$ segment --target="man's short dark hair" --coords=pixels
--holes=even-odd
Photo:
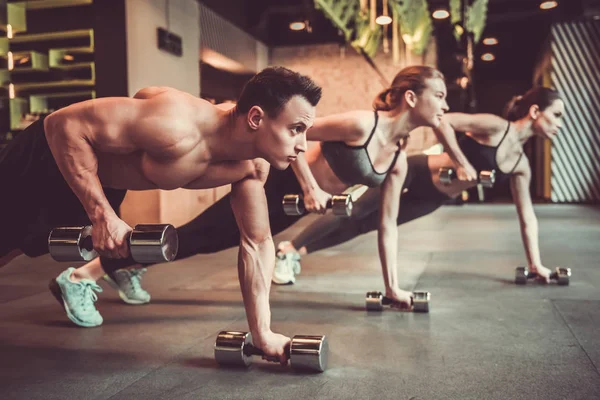
[[[272,118],[277,117],[289,100],[294,96],[298,95],[304,97],[312,106],[316,106],[320,100],[322,93],[322,89],[310,78],[283,67],[270,67],[263,70],[257,74],[246,83],[237,102],[237,112],[241,114],[246,114],[254,105],[259,106]]]

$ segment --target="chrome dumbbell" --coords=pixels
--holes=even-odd
[[[333,195],[327,204],[327,208],[332,210],[334,215],[342,217],[350,217],[352,213],[353,202],[351,194],[341,194],[339,195]],[[286,215],[295,216],[300,216],[306,214],[306,208],[305,208],[302,196],[297,194],[289,194],[284,196],[282,203]]]
[[[495,181],[495,169],[490,171],[480,171],[479,174],[478,181],[483,187],[488,188],[493,188]],[[439,169],[439,178],[441,183],[447,185],[451,184],[453,180],[457,179],[456,171],[452,168],[447,167],[443,167]]]
[[[556,281],[558,285],[569,285],[571,273],[571,269],[569,268],[556,267],[554,272],[550,273],[550,279]],[[538,275],[534,272],[530,272],[527,267],[517,267],[515,273],[515,284],[526,284],[529,279],[535,279]]]
[[[390,305],[394,303],[394,300],[384,296],[381,292],[368,292],[366,295],[366,309],[369,311],[382,311],[384,305]],[[419,312],[428,313],[429,309],[429,304],[431,296],[429,292],[417,291],[413,292],[412,305],[412,310],[415,312]]]
[[[328,342],[325,336],[296,335],[292,338],[291,343],[286,349],[286,353],[290,361],[292,368],[299,370],[322,372],[327,368],[328,356]],[[217,337],[214,348],[214,353],[215,359],[220,365],[238,367],[248,367],[252,361],[251,356],[263,356],[264,352],[252,345],[252,337],[249,332],[229,331],[221,331]],[[279,359],[271,358],[267,358],[267,361],[275,362],[279,362]]]
[[[173,261],[178,250],[178,235],[173,225],[167,224],[141,224],[134,227],[128,238],[129,249],[133,260],[142,264]],[[60,227],[52,230],[48,239],[49,253],[55,261],[90,261],[98,256],[92,241],[92,226],[80,226],[78,227]]]

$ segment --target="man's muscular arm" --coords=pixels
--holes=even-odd
[[[50,115],[44,120],[44,127],[48,144],[58,167],[66,181],[83,206],[93,226],[92,236],[96,250],[101,254],[110,257],[126,257],[128,253],[125,239],[127,232],[132,229],[119,219],[105,196],[98,174],[98,161],[94,149],[100,147],[105,151],[115,153],[128,153],[136,148],[125,133],[130,120],[136,113],[135,100],[124,98],[110,98],[75,104]]]
[[[238,275],[250,330],[253,337],[254,345],[262,349],[266,356],[277,356],[282,364],[288,363],[285,348],[291,340],[286,337],[272,332],[270,324],[271,317],[269,301],[269,295],[275,260],[275,249],[270,229],[267,201],[264,189],[264,182],[268,173],[269,165],[262,160],[255,160],[256,171],[252,176],[232,184],[231,197],[231,203],[241,235],[238,259]]]

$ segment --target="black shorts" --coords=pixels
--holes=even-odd
[[[48,253],[47,239],[50,232],[54,227],[72,225],[89,225],[90,221],[83,207],[64,179],[57,166],[49,147],[45,136],[43,119],[39,119],[16,136],[0,153],[0,222],[3,226],[0,230],[0,257],[15,249],[19,249],[29,256],[33,257]],[[118,212],[127,190],[104,188],[104,192],[113,209]]]

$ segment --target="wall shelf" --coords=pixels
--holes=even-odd
[[[16,52],[12,55],[14,67],[10,72],[12,73],[27,72],[33,72],[48,71],[48,55],[40,52],[34,51],[29,51],[27,52]]]
[[[86,91],[76,91],[57,93],[38,94],[29,96],[29,104],[30,112],[35,113],[44,113],[48,111],[50,102],[63,99],[63,100],[80,101],[96,98],[96,94],[95,90],[88,90]]]
[[[93,29],[84,29],[82,30],[75,30],[59,32],[54,32],[31,34],[22,34],[16,35],[11,39],[8,40],[12,43],[17,43],[36,42],[45,41],[60,40],[69,39],[84,38],[89,37],[92,47],[93,45]]]
[[[74,48],[49,49],[49,67],[56,69],[69,69],[90,67],[94,62],[94,51],[92,47],[72,47]]]
[[[93,87],[95,84],[95,80],[85,80],[81,79],[79,80],[66,80],[62,81],[42,82],[22,83],[14,84],[15,91],[30,90],[44,89],[59,88],[82,87]]]
[[[20,5],[28,10],[36,10],[53,8],[68,7],[73,6],[88,5],[92,4],[93,0],[16,0],[12,1],[8,1],[8,5]]]
[[[6,57],[9,47],[8,42],[8,38],[4,37],[0,37],[0,57]]]
[[[94,34],[93,0],[0,0],[0,148],[10,141],[32,122],[44,115],[77,102],[96,98]],[[81,14],[82,20],[74,21]],[[37,26],[28,27],[28,22]]]

